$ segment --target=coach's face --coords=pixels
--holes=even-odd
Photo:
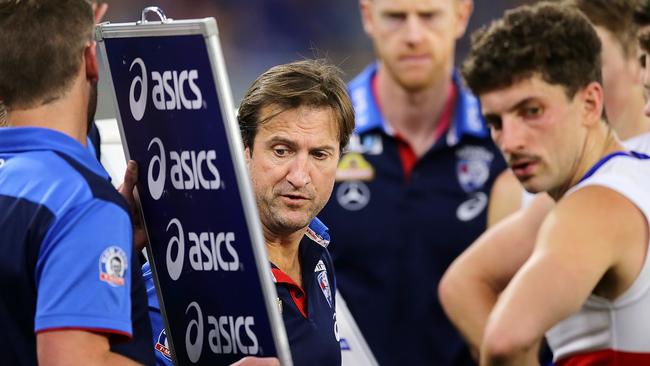
[[[502,152],[514,174],[529,192],[547,191],[554,197],[560,195],[579,179],[578,165],[585,152],[588,129],[601,119],[602,107],[602,90],[599,84],[594,82],[577,92],[573,98],[568,98],[562,86],[548,84],[538,75],[504,88],[484,93],[480,97],[482,109],[486,122],[490,127],[493,139]]]
[[[267,121],[260,125],[254,140],[252,149],[246,147],[246,158],[261,219],[264,229],[276,234],[285,235],[293,233],[306,227],[327,202],[332,192],[339,155],[339,142],[337,125],[333,111],[328,107],[311,107],[303,106],[282,111],[276,106],[272,105],[262,108],[259,121]]]

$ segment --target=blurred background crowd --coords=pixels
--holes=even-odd
[[[104,20],[114,23],[133,22],[140,19],[142,9],[148,6],[159,6],[169,18],[178,19],[213,17],[217,20],[222,46],[235,103],[238,104],[244,92],[256,76],[274,65],[304,58],[325,57],[343,69],[346,81],[353,77],[374,59],[371,42],[365,35],[361,25],[357,0],[160,0],[153,2],[149,0],[118,0],[109,2],[109,8]],[[479,0],[474,2],[475,9],[466,36],[458,43],[456,62],[461,63],[469,47],[469,38],[473,30],[500,16],[504,10],[523,4],[526,0]],[[114,117],[114,110],[108,87],[101,84],[98,118]],[[155,15],[149,15],[148,20],[156,20]]]

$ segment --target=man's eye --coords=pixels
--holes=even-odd
[[[532,118],[539,117],[543,112],[543,108],[536,106],[530,106],[532,107],[527,107],[522,110],[522,113],[524,117],[528,118]]]
[[[501,128],[501,119],[497,117],[487,116],[485,117],[484,118],[485,122],[488,128],[495,130],[500,130]]]
[[[384,13],[384,18],[389,21],[393,22],[397,22],[402,21],[406,19],[406,14],[404,13],[386,13],[385,15]]]
[[[327,158],[329,155],[327,152],[323,151],[316,151],[312,153],[312,154],[315,158],[319,160],[323,160]]]
[[[276,156],[282,157],[288,155],[288,149],[284,148],[274,148],[273,150]]]

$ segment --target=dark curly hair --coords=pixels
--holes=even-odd
[[[572,98],[576,92],[594,80],[602,84],[601,63],[601,43],[589,20],[578,10],[565,4],[541,2],[531,6],[523,6],[506,12],[503,18],[494,22],[488,27],[484,27],[473,33],[470,54],[462,66],[462,73],[468,85],[476,95],[506,87],[538,74],[546,83],[563,86],[567,97]]]
[[[650,0],[637,0],[637,4],[634,13],[634,20],[635,24],[639,27],[644,27],[650,25]]]

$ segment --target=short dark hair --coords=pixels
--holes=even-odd
[[[601,60],[601,43],[591,24],[585,16],[575,8],[562,4],[541,2],[531,6],[526,5],[506,12],[503,18],[494,22],[488,27],[484,27],[473,33],[470,54],[462,66],[462,73],[467,83],[476,95],[510,86],[516,82],[538,75],[546,82],[553,85],[562,85],[568,98],[572,98],[578,90],[594,81],[602,83]]]
[[[248,89],[240,105],[238,112],[238,118],[240,129],[245,147],[252,149],[254,141],[259,125],[265,122],[260,120],[260,113],[263,108],[269,106],[277,106],[284,110],[296,108],[301,106],[322,107],[330,107],[333,111],[337,121],[339,142],[341,151],[347,144],[354,127],[354,111],[347,90],[345,82],[339,77],[342,73],[338,67],[321,60],[303,60],[273,67],[259,76]]]
[[[636,52],[638,27],[636,23],[631,21],[634,16],[638,1],[632,0],[568,0],[568,4],[575,6],[586,15],[589,20],[596,26],[602,27],[609,31],[622,46],[624,53],[627,57],[633,57]]]
[[[93,40],[94,19],[90,3],[85,0],[0,0],[0,80],[0,101],[10,111],[15,108],[27,108],[48,103],[59,98],[71,87],[75,76],[81,66],[84,47]]]
[[[650,25],[650,0],[637,0],[637,4],[633,16],[635,24],[639,27],[642,27]]]

